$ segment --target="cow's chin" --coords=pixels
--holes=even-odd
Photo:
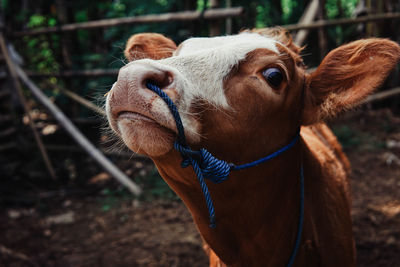
[[[123,141],[127,146],[131,150],[136,153],[146,155],[152,157],[158,157],[163,155],[169,152],[173,147],[173,143],[176,138],[174,132],[164,127],[153,121],[131,120],[123,119],[118,121],[119,132]]]

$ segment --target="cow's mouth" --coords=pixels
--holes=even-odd
[[[131,111],[122,111],[117,114],[116,119],[118,130],[123,141],[132,151],[150,156],[159,156],[171,150],[173,146],[173,141],[176,137],[175,131],[155,119],[143,114]]]
[[[136,112],[126,111],[121,111],[123,112],[119,112],[117,116],[117,120],[121,120],[125,119],[133,121],[137,121],[138,120],[150,122],[157,123],[155,120],[148,117],[142,114]]]
[[[164,129],[172,133],[176,133],[176,129],[171,128],[169,124],[170,123],[162,123],[162,122],[147,115],[133,111],[122,111],[117,114],[117,115],[116,119],[118,123],[120,123],[124,120],[131,122],[134,124],[139,123],[151,124],[155,124]]]

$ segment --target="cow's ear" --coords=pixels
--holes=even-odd
[[[389,40],[383,39],[364,39],[344,45],[330,52],[324,59],[316,71],[306,77],[304,110],[302,120],[303,125],[311,124],[334,116],[342,111],[353,107],[361,103],[363,99],[375,89],[380,86],[390,72],[394,67],[400,58],[400,48],[398,44]]]
[[[171,57],[173,53],[177,48],[175,43],[170,39],[160,34],[154,33],[142,33],[140,34],[136,34],[131,36],[127,42],[124,53],[125,57],[130,61],[147,58],[154,59],[156,60]]]

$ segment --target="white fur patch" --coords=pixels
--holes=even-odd
[[[228,107],[223,88],[223,83],[224,79],[229,73],[240,61],[244,59],[249,52],[259,48],[265,48],[277,53],[279,52],[276,46],[276,40],[254,33],[245,33],[229,36],[206,38],[192,38],[183,42],[178,52],[172,57],[158,61],[159,64],[166,65],[177,69],[180,74],[178,78],[183,78],[184,92],[177,92],[184,95],[183,100],[189,104],[196,97],[200,97],[217,106]]]

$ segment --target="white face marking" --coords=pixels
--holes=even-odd
[[[178,53],[179,56],[191,55],[203,52],[211,52],[211,50],[228,50],[234,53],[246,54],[251,51],[258,48],[266,48],[271,50],[275,52],[279,52],[278,51],[275,44],[276,40],[254,33],[245,32],[240,34],[236,35],[205,38],[200,37],[188,39],[182,43]]]
[[[177,54],[172,57],[161,60],[158,63],[176,68],[185,82],[184,92],[178,92],[183,93],[185,102],[189,104],[196,97],[204,99],[217,106],[229,107],[223,89],[223,83],[224,79],[229,73],[239,62],[245,58],[248,53],[259,48],[265,48],[277,53],[279,52],[276,46],[276,40],[254,33],[243,33],[237,35],[208,38],[192,38],[183,42]]]

